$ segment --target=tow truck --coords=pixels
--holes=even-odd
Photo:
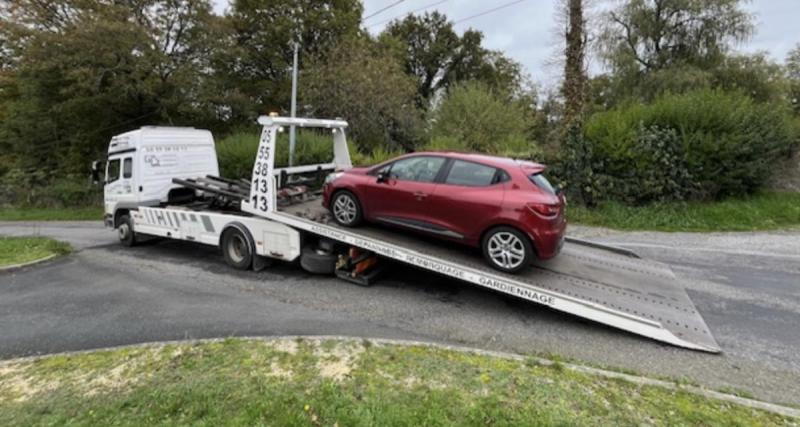
[[[373,284],[388,260],[497,292],[669,344],[695,350],[715,353],[721,350],[679,280],[667,265],[638,257],[634,252],[568,237],[560,255],[549,261],[535,261],[528,269],[516,274],[505,274],[484,266],[479,255],[457,246],[372,225],[356,228],[342,228],[333,221],[308,182],[324,180],[327,173],[352,167],[346,136],[347,121],[281,117],[271,115],[258,117],[261,130],[257,154],[249,180],[220,178],[213,138],[208,131],[186,128],[146,127],[111,138],[105,172],[105,225],[116,229],[121,243],[130,246],[142,239],[156,237],[189,241],[219,247],[227,264],[235,268],[261,270],[278,261],[297,263],[311,273],[330,274],[366,286]],[[288,126],[320,130],[332,136],[332,162],[281,168],[275,166],[278,133]],[[98,176],[102,173],[96,161],[92,170]]]

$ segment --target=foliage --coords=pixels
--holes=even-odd
[[[418,106],[427,110],[436,96],[454,84],[470,80],[480,80],[494,89],[511,93],[519,88],[522,78],[520,65],[499,52],[485,49],[481,46],[483,35],[479,31],[468,29],[459,37],[447,17],[437,11],[419,16],[410,14],[403,19],[391,22],[380,36],[384,44],[400,46],[398,50],[407,73],[417,78]]]
[[[0,267],[31,262],[45,258],[54,255],[64,255],[69,253],[72,249],[69,244],[42,237],[12,237],[0,236]]]
[[[638,203],[651,200],[692,198],[709,199],[754,192],[759,189],[768,177],[773,163],[795,143],[795,136],[787,109],[771,104],[759,104],[744,95],[711,90],[700,90],[681,95],[666,95],[647,105],[632,104],[604,113],[595,114],[587,123],[585,132],[588,143],[592,146],[592,161],[602,163],[602,172],[609,181],[607,197],[622,197],[625,201]],[[648,170],[656,167],[675,169],[671,171],[657,172]]]
[[[622,97],[631,95],[650,99],[669,90],[675,92],[682,86],[694,89],[698,88],[695,80],[702,77],[702,72],[714,69],[724,60],[732,44],[748,39],[753,32],[752,17],[741,8],[742,0],[630,0],[607,12],[604,26],[599,38],[601,56],[610,67],[616,79],[618,95]],[[654,87],[662,90],[645,90],[649,87]],[[677,74],[670,70],[684,70]]]
[[[61,2],[50,8],[41,2],[30,0],[14,0],[8,10],[10,18],[0,21],[0,38],[5,41],[4,61],[7,66],[0,90],[0,103],[5,105],[5,117],[0,126],[0,138],[14,154],[16,167],[44,169],[50,176],[85,172],[87,161],[103,152],[111,135],[145,124],[164,123],[201,123],[212,114],[205,105],[189,98],[203,81],[207,67],[207,47],[213,38],[211,23],[214,19],[207,0],[171,0],[140,2],[88,2],[76,0]]]
[[[789,95],[791,104],[796,115],[800,116],[800,43],[788,53],[786,60],[786,70],[789,82]]]
[[[305,88],[301,101],[310,106],[306,114],[313,117],[342,117],[347,119],[349,124],[348,133],[361,144],[355,146],[361,152],[368,153],[379,147],[390,150],[413,149],[423,128],[421,115],[414,107],[415,91],[414,79],[405,74],[401,65],[393,54],[383,46],[363,38],[349,38],[313,60],[309,70],[304,76]]]
[[[68,207],[95,206],[102,203],[102,190],[88,182],[88,175],[84,177],[73,175],[56,178],[51,177],[44,171],[37,169],[28,170],[12,169],[0,178],[0,208],[8,206],[41,207],[54,207],[61,208]]]
[[[484,84],[477,82],[470,82],[453,87],[441,104],[433,113],[430,133],[431,140],[427,148],[442,150],[447,149],[452,150],[482,152],[520,158],[537,158],[541,153],[541,149],[529,135],[529,123],[525,108],[517,102],[509,102],[507,98],[499,95]]]
[[[658,202],[643,206],[631,206],[615,201],[604,201],[593,209],[571,204],[567,210],[568,220],[572,223],[605,227],[623,230],[638,230],[701,232],[747,231],[780,229],[800,227],[800,193],[762,193],[754,195],[711,202]]]
[[[592,152],[592,145],[585,140],[581,126],[578,122],[573,122],[564,130],[563,141],[559,155],[551,168],[551,175],[558,186],[564,188],[568,198],[582,204],[592,206],[599,197],[601,184],[595,170],[602,170],[602,164],[597,164]]]
[[[241,178],[250,179],[259,144],[259,134],[251,132],[243,132],[239,131],[232,134],[216,142],[216,148],[221,175],[232,179]],[[323,133],[301,129],[297,131],[294,161],[294,165],[314,164],[331,162],[333,158],[333,137],[328,133]],[[275,167],[288,167],[289,151],[289,145],[288,128],[284,132],[278,134],[275,158]]]
[[[257,0],[236,0],[231,2],[230,13],[223,18],[225,33],[221,48],[215,52],[214,67],[217,71],[216,84],[221,95],[220,103],[230,108],[229,119],[235,125],[249,124],[257,115],[275,111],[288,115],[291,90],[291,74],[294,42],[299,42],[299,66],[302,71],[308,68],[308,59],[320,55],[339,43],[343,39],[358,34],[363,7],[359,0],[282,0],[266,2]]]
[[[96,205],[89,207],[53,208],[31,207],[14,207],[6,208],[0,207],[0,221],[100,221],[103,217],[103,209],[101,205]]]
[[[5,365],[0,378],[0,425],[15,426],[67,424],[133,426],[159,424],[175,426],[220,425],[410,426],[425,425],[450,426],[505,425],[704,425],[708,426],[791,425],[791,418],[667,387],[639,384],[579,371],[559,362],[539,363],[424,346],[374,345],[369,341],[299,340],[273,342],[258,340],[228,339],[221,341],[124,348],[23,359]]]

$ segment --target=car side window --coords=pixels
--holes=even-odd
[[[132,176],[132,158],[128,157],[130,158],[125,158],[123,164],[123,178],[131,178]]]
[[[488,166],[476,163],[458,160],[454,160],[444,184],[477,187],[487,186],[503,181],[498,179],[498,169]]]
[[[108,162],[106,172],[106,183],[110,183],[115,181],[120,178],[120,159],[113,159]]]
[[[434,156],[416,156],[398,160],[392,164],[390,170],[390,177],[394,179],[400,180],[422,182],[433,182],[436,178],[441,168],[445,162],[445,158]]]

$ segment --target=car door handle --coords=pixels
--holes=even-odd
[[[421,200],[427,197],[428,195],[427,193],[419,192],[415,192],[414,195],[418,200]]]

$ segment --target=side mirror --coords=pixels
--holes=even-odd
[[[91,168],[91,180],[94,185],[99,185],[102,181],[102,163],[104,162],[98,161],[93,161]]]
[[[384,172],[382,172],[377,174],[377,183],[383,183],[388,181],[388,174]]]

